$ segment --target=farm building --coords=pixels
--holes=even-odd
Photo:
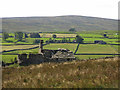
[[[77,59],[74,57],[74,53],[71,51],[67,49],[58,48],[58,50],[55,50],[43,49],[43,40],[41,40],[39,46],[38,54],[34,54],[30,53],[31,54],[24,54],[26,53],[22,54],[18,54],[18,58],[15,58],[15,61],[11,63],[6,63],[2,61],[2,66],[5,66],[3,67],[11,65],[16,63],[17,64],[22,65],[20,66],[24,66],[32,64],[39,64],[45,62],[60,62],[71,61]]]
[[[71,51],[67,49],[63,49],[53,50],[43,49],[43,45],[41,44],[43,44],[43,40],[41,40],[41,43],[39,45],[39,49],[38,54],[19,54],[18,57],[18,64],[21,65],[26,65],[35,64],[39,64],[45,62],[61,62],[75,60],[74,53]]]
[[[95,40],[94,43],[97,44],[108,44],[102,40]]]

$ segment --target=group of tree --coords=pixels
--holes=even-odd
[[[6,40],[9,36],[9,34],[5,32],[3,32],[2,36],[3,40]]]
[[[54,33],[52,37],[54,38],[57,38],[57,35],[55,34]]]
[[[65,43],[70,42],[83,43],[83,39],[84,40],[81,36],[77,35],[76,36],[75,40],[71,41],[70,38],[68,39],[64,37],[62,40],[55,40],[56,37],[57,39],[57,35],[55,34],[54,33],[52,37],[55,39],[51,39],[51,38],[47,41],[45,42],[50,43],[55,43],[53,42],[60,43]],[[17,41],[22,41],[24,35],[25,38],[28,38],[28,36],[25,32],[23,35],[23,32],[15,32],[14,35],[15,39],[19,40]],[[30,37],[33,38],[40,38],[40,37],[39,33],[30,33]],[[4,32],[2,36],[4,41],[5,40],[9,37],[9,34],[5,32]],[[40,40],[39,39],[35,39],[34,43],[40,43]],[[71,29],[71,31],[74,31],[74,29]]]
[[[108,38],[107,33],[105,33],[103,34],[104,38]]]
[[[75,28],[71,28],[70,27],[69,32],[76,32],[76,29]]]
[[[77,35],[76,36],[75,40],[71,41],[70,37],[69,39],[64,37],[64,38],[61,39],[63,40],[57,40],[54,38],[55,39],[49,38],[50,39],[45,42],[48,43],[83,43],[83,39],[84,40],[81,36]]]
[[[79,43],[83,43],[83,39],[84,40],[81,36],[77,35],[76,36],[76,42]]]
[[[36,39],[32,42],[35,44],[36,44],[40,43],[40,39]]]
[[[22,41],[23,37],[23,33],[21,32],[15,32],[15,39],[19,40],[17,41]]]
[[[33,38],[40,38],[40,37],[39,33],[30,33],[30,37]]]

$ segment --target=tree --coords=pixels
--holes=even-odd
[[[33,43],[35,44],[40,43],[40,40],[39,39],[35,39]]]
[[[28,38],[28,36],[25,32],[25,38]]]
[[[40,37],[39,33],[31,33],[30,36],[32,38],[40,38]]]
[[[83,39],[84,40],[81,36],[77,35],[76,36],[76,42],[79,43],[83,43]]]
[[[22,41],[23,37],[23,33],[21,32],[15,32],[15,39],[19,39],[17,40]]]
[[[76,32],[75,28],[70,28],[69,31],[72,32]]]
[[[69,38],[68,42],[71,42],[71,39]]]
[[[67,38],[64,37],[62,40],[63,43],[66,43],[67,42]]]
[[[54,34],[53,35],[52,37],[55,38],[58,36]]]
[[[2,36],[3,40],[6,40],[9,36],[9,34],[5,32],[4,31]]]

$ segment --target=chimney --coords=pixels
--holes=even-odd
[[[39,47],[39,49],[38,54],[42,54],[43,46],[43,40],[40,40]]]

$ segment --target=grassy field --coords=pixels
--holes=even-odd
[[[118,53],[114,50],[115,49],[110,46],[111,45],[106,45],[94,44],[80,44],[79,48],[77,52],[78,53],[104,53],[113,54]]]
[[[116,52],[117,47],[115,44],[113,47],[109,45],[105,45],[93,44],[80,44],[79,48],[77,52],[77,54],[82,53],[95,53],[93,54],[97,53],[101,53],[112,54],[117,54],[117,50]],[[57,50],[59,48],[69,49],[69,50],[73,51],[73,53],[75,52],[77,45],[78,44],[71,44],[66,43],[62,44],[49,44],[43,47],[45,49]],[[92,59],[96,58],[107,57],[116,56],[114,55],[75,55],[76,58],[80,60],[83,59],[89,59],[93,58]],[[4,52],[3,54],[20,54],[25,53],[27,54],[32,53],[37,54],[38,52],[38,48],[34,49],[28,50],[20,50],[8,52]],[[11,45],[11,49],[16,48],[26,48],[34,46],[38,46],[36,45],[23,45],[25,46],[21,45],[21,46],[20,45],[13,47]],[[11,56],[9,55],[3,55],[4,62],[5,60],[5,59],[9,61],[12,59],[10,58],[6,59],[7,56]],[[2,46],[7,49],[6,47],[8,47],[8,50],[10,46]]]
[[[22,40],[24,41],[15,42],[18,41],[14,39],[14,37],[13,38],[9,38],[5,41],[1,40],[3,39],[1,37],[0,39],[2,46],[0,46],[1,49],[2,47],[1,51],[6,50],[20,49],[24,49],[34,47],[38,45],[39,44],[34,45],[34,41],[37,39],[42,40],[44,40],[44,44],[46,40],[49,40],[50,36],[51,38],[53,34],[55,34],[58,36],[56,37],[60,37],[62,38],[56,38],[56,40],[62,40],[64,36],[65,37],[75,37],[78,34],[84,38],[84,43],[94,43],[95,40],[102,40],[106,42],[108,43],[106,44],[120,44],[120,42],[118,42],[118,38],[117,40],[118,35],[116,35],[117,31],[105,30],[107,31],[103,30],[105,31],[83,31],[77,32],[73,34],[67,34],[58,32],[54,33],[41,33],[40,34],[42,38],[27,38]],[[92,44],[81,44],[78,49],[77,53],[105,53],[114,54],[118,52],[118,47],[120,46],[116,45],[108,45]],[[53,43],[55,44],[51,44],[44,46],[44,49],[52,49],[54,50],[59,48],[63,48],[68,49],[74,52],[75,52],[77,45],[78,44],[67,44],[69,43],[65,44],[66,43],[57,44]],[[38,48],[34,49],[28,50],[20,50],[8,52],[5,52],[2,54],[17,54],[28,53],[26,54],[33,53],[35,54],[38,53]],[[75,55],[78,59],[84,59],[95,58],[106,57],[106,55]],[[2,56],[4,61],[7,60],[5,61],[10,61],[12,57],[15,57],[12,55],[11,56],[11,58],[9,58],[6,59],[6,57],[10,57],[10,56],[6,55],[4,55]],[[114,39],[104,38],[103,37],[103,33],[106,32],[108,33],[106,34]],[[14,34],[15,33],[9,33],[10,36],[14,36]],[[18,44],[32,44],[30,45],[16,45]],[[72,42],[75,38],[70,38]],[[108,56],[113,56],[111,55],[107,55]],[[67,38],[68,40],[70,39],[68,38]],[[6,45],[8,46],[5,46]]]
[[[50,34],[51,33],[41,33],[40,36],[46,38],[44,37],[51,38],[52,38],[53,35],[54,34],[58,37],[76,37],[76,34],[60,34],[54,33]]]
[[[2,51],[6,50],[7,52],[7,50],[20,49],[25,49],[35,47],[39,45],[13,45],[11,46],[0,46],[1,49],[2,47]]]
[[[0,57],[3,59],[1,60],[7,63],[12,63],[10,62],[14,61],[15,58],[17,58],[17,55],[0,55]]]
[[[15,67],[2,69],[2,84],[3,88],[118,88],[118,58],[113,58],[109,59],[100,59],[96,60],[80,61],[75,61],[60,63],[45,63],[37,65],[32,65],[24,67]]]
[[[95,40],[102,40],[109,44],[118,44],[117,40],[118,42],[118,39],[114,39],[102,38],[84,38],[84,43],[94,43]]]
[[[44,49],[53,49],[54,51],[55,49],[58,50],[58,48],[64,48],[64,49],[68,49],[74,52],[77,46],[77,44],[67,44],[67,43],[66,44],[49,44],[43,47]],[[35,49],[30,49],[30,50],[17,50],[18,51],[4,52],[3,54],[22,54],[22,53],[27,53],[28,54],[28,53],[38,53],[38,48]],[[17,47],[16,46],[12,48],[28,48],[28,46],[30,47],[32,47],[32,46],[37,46],[37,45],[25,45],[26,47],[24,47],[24,45],[21,45],[20,47]],[[11,47],[11,46],[4,46],[4,47],[8,47],[9,50],[9,47]],[[19,46],[19,45],[18,45]],[[7,50],[7,49],[6,50]]]
[[[102,38],[103,36],[99,34],[79,34],[81,37],[86,38]]]
[[[52,44],[44,46],[44,49],[51,49],[56,50],[54,49],[58,50],[56,49],[60,48],[68,49],[74,52],[76,50],[77,44],[70,44],[66,43],[63,43],[59,44]]]

